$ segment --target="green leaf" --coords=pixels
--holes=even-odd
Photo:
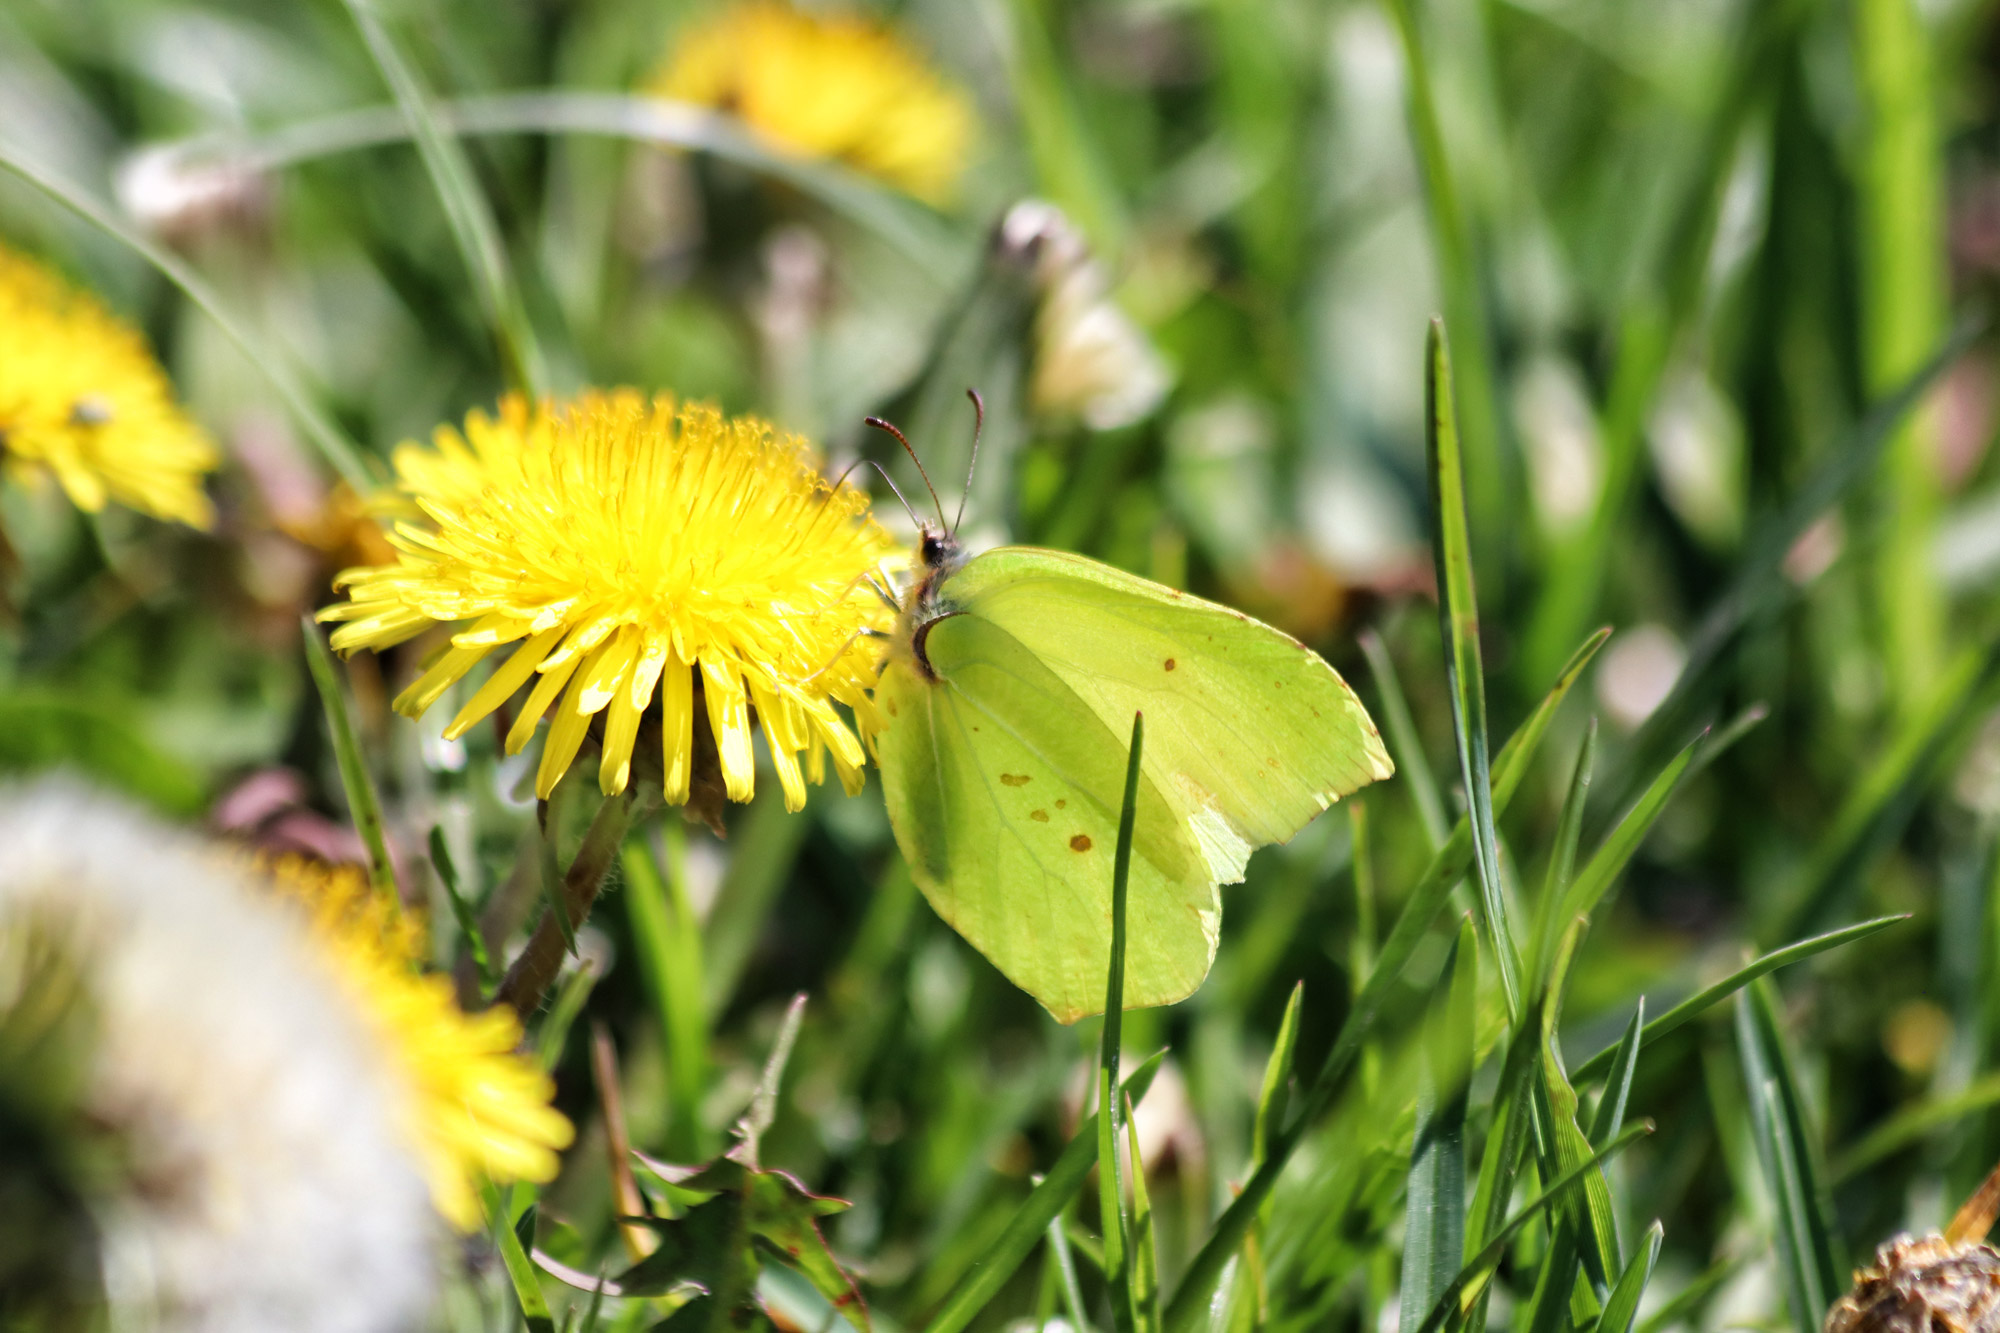
[[[1128,1240],[1128,1270],[1132,1292],[1131,1302],[1136,1333],[1158,1333],[1160,1319],[1157,1241],[1146,1181],[1146,1173],[1128,1098],[1123,1105],[1122,1117],[1125,1126],[1133,1199]]]
[[[926,1328],[927,1333],[960,1333],[1008,1282],[1036,1243],[1048,1236],[1064,1208],[1082,1188],[1098,1158],[1098,1115],[1094,1112],[1083,1121],[1046,1177],[1031,1191],[985,1254],[952,1291]],[[1146,1060],[1124,1083],[1123,1091],[1134,1104],[1141,1102],[1165,1056],[1163,1051]]]
[[[471,905],[465,900],[441,825],[433,825],[429,837],[429,849],[433,867],[445,892],[452,914],[476,968],[482,998],[491,994],[499,979],[499,974],[491,958]]]
[[[1538,1089],[1536,1106],[1547,1135],[1541,1146],[1543,1177],[1569,1171],[1590,1155],[1592,1145],[1578,1123],[1579,1099],[1562,1065],[1558,1035],[1562,998],[1569,966],[1586,925],[1580,918],[1566,931],[1557,954],[1542,1011],[1541,1085]],[[1600,1172],[1586,1174],[1583,1185],[1566,1207],[1565,1217],[1573,1222],[1583,1267],[1594,1291],[1601,1297],[1622,1265],[1607,1181]],[[1549,1290],[1549,1299],[1567,1305],[1570,1281],[1562,1280]]]
[[[511,272],[497,225],[477,184],[461,143],[445,132],[432,112],[430,98],[373,8],[372,0],[344,0],[346,8],[410,129],[423,164],[494,333],[509,380],[515,389],[538,401],[547,393],[546,367]]]
[[[338,768],[351,817],[369,855],[371,881],[376,891],[400,913],[401,901],[387,847],[381,808],[350,716],[337,665],[320,632],[309,619],[301,619],[307,661],[326,714]]]
[[[1759,981],[1738,1001],[1737,1037],[1759,1160],[1776,1215],[1776,1248],[1787,1282],[1788,1301],[1798,1333],[1817,1333],[1824,1312],[1841,1293],[1831,1216],[1816,1159],[1816,1146],[1777,1022],[1772,988],[1768,981]]]
[[[1357,636],[1379,696],[1379,712],[1395,766],[1414,803],[1433,850],[1444,843],[1450,831],[1444,806],[1387,647],[1373,629],[1366,629]]]
[[[1588,1173],[1599,1170],[1603,1164],[1654,1129],[1650,1121],[1641,1121],[1628,1127],[1606,1147],[1553,1181],[1550,1187],[1526,1205],[1496,1232],[1484,1248],[1458,1272],[1415,1333],[1437,1333],[1447,1319],[1469,1308],[1478,1291],[1483,1288],[1506,1253],[1516,1234],[1537,1216],[1564,1197],[1565,1193]]]
[[[1724,979],[1700,991],[1647,1024],[1642,1035],[1645,1044],[1654,1045],[1666,1035],[1755,980],[1775,970],[1837,946],[1862,939],[1908,918],[1906,914],[1868,920],[1794,943],[1761,956]],[[1613,1046],[1602,1049],[1578,1066],[1574,1076],[1579,1083],[1604,1072],[1611,1064],[1619,1047]]]
[[[1461,777],[1467,797],[1475,874],[1510,1016],[1521,1013],[1521,995],[1514,939],[1501,882],[1488,758],[1484,684],[1465,497],[1450,358],[1442,320],[1433,318],[1429,329],[1426,370],[1428,476],[1436,528],[1434,550],[1442,638],[1446,646],[1446,671]]]
[[[1637,1313],[1645,1288],[1652,1276],[1662,1244],[1664,1231],[1662,1223],[1656,1219],[1647,1230],[1640,1250],[1620,1275],[1608,1298],[1592,1333],[1629,1333]]]
[[[1136,1295],[1128,1248],[1128,1228],[1119,1156],[1121,1103],[1118,1096],[1127,937],[1128,888],[1143,747],[1143,714],[1134,714],[1116,847],[1112,901],[1112,930],[1104,1014],[1099,1053],[1098,1102],[1099,1189],[1105,1276],[1111,1292],[1114,1329],[1127,1333],[1137,1327]]]
[[[1552,949],[1562,927],[1563,915],[1561,908],[1571,883],[1575,856],[1594,763],[1598,730],[1594,715],[1588,721],[1561,812],[1535,924],[1531,976],[1538,987],[1547,985],[1546,973]]]
[[[498,1250],[530,1333],[554,1333],[555,1323],[535,1269],[507,1213],[500,1192],[489,1182],[482,1185],[490,1233]]]
[[[1416,1118],[1407,1189],[1405,1235],[1401,1277],[1401,1318],[1411,1324],[1434,1304],[1464,1260],[1465,1117],[1477,987],[1477,937],[1470,921],[1464,921],[1449,964],[1450,984],[1434,998],[1417,1097]]]
[[[1589,1136],[1593,1143],[1601,1144],[1616,1136],[1621,1128],[1644,1035],[1645,998],[1640,996],[1634,1014],[1614,1052],[1611,1068],[1603,1095],[1594,1114]]]

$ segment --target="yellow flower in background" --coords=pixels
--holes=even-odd
[[[359,866],[329,866],[299,858],[284,858],[267,866],[277,893],[301,906],[310,917],[313,934],[341,987],[370,1024],[402,1073],[406,1095],[401,1124],[440,1214],[461,1230],[473,1230],[482,1220],[477,1188],[481,1176],[499,1182],[552,1180],[559,1166],[558,1151],[574,1139],[571,1123],[550,1105],[554,1084],[536,1064],[517,1051],[523,1032],[514,1011],[501,1005],[470,1015],[459,1009],[448,977],[419,971],[423,933],[374,891]]]
[[[171,385],[139,333],[87,294],[69,286],[46,267],[0,245],[0,454],[15,474],[47,469],[79,508],[97,513],[111,500],[157,517],[206,528],[213,514],[201,478],[218,463],[215,445],[178,407]]]
[[[963,91],[940,77],[921,54],[891,30],[856,14],[806,14],[776,0],[743,0],[686,30],[650,86],[659,96],[729,111],[772,143],[803,155],[840,160],[932,203],[948,201],[965,162],[974,127],[971,103]]]
[[[347,621],[331,640],[342,651],[393,646],[436,624],[463,624],[446,651],[394,703],[398,711],[417,717],[496,647],[517,645],[444,730],[456,738],[534,679],[505,741],[509,753],[519,751],[554,707],[536,784],[546,799],[602,714],[600,786],[608,795],[626,789],[640,722],[658,699],[664,793],[669,802],[687,802],[695,773],[698,694],[728,799],[746,802],[754,789],[750,709],[754,708],[791,810],[803,808],[807,781],[821,782],[828,752],[846,788],[858,791],[866,751],[832,704],[847,704],[866,734],[877,729],[872,703],[873,655],[859,647],[862,632],[883,629],[890,617],[867,583],[895,550],[857,490],[828,487],[805,441],[752,418],[725,418],[714,408],[619,390],[532,409],[519,398],[504,399],[497,418],[471,413],[463,433],[440,427],[433,449],[406,443],[394,458],[401,486],[427,519],[400,523],[392,537],[397,564],[342,573],[351,600],[320,613],[324,620]]]

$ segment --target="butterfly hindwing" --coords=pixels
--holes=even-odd
[[[1109,952],[1111,885],[1131,715],[1116,730],[1015,637],[977,615],[954,615],[933,624],[925,636],[925,652],[939,678],[928,680],[911,660],[890,662],[876,693],[888,725],[877,743],[888,809],[912,873],[939,915],[1064,1023],[1102,1009]],[[1141,783],[1128,905],[1127,1004],[1137,1006],[1169,1003],[1190,994],[1206,975],[1215,947],[1219,912],[1214,879],[1175,807],[1149,778]]]
[[[1145,770],[1187,822],[1220,882],[1240,880],[1247,855],[1258,846],[1285,841],[1338,797],[1393,771],[1375,728],[1354,693],[1323,660],[1295,640],[1242,614],[1069,553],[1018,547],[997,549],[970,562],[946,584],[949,605],[1033,645],[1033,656],[1107,723],[1143,708],[1147,716]]]

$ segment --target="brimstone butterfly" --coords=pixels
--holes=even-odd
[[[1077,555],[1027,547],[1002,547],[968,559],[941,515],[937,528],[923,521],[916,574],[904,593],[875,695],[885,726],[876,744],[890,822],[914,879],[939,915],[1062,1023],[1102,1011],[1106,992],[1114,855],[1134,712],[1147,717],[1129,887],[1125,1003],[1134,1008],[1172,1003],[1193,993],[1210,969],[1219,936],[1219,884],[1239,881],[1253,849],[1286,840],[1341,796],[1394,771],[1377,731],[1352,689],[1321,658],[1290,636],[1239,613]]]

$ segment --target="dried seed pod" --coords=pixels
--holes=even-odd
[[[1920,1238],[1903,1236],[1884,1243],[1871,1266],[1855,1272],[1853,1290],[1833,1305],[1824,1324],[1825,1333],[2000,1333],[2000,1253],[1978,1240],[1953,1240],[1934,1234]]]

